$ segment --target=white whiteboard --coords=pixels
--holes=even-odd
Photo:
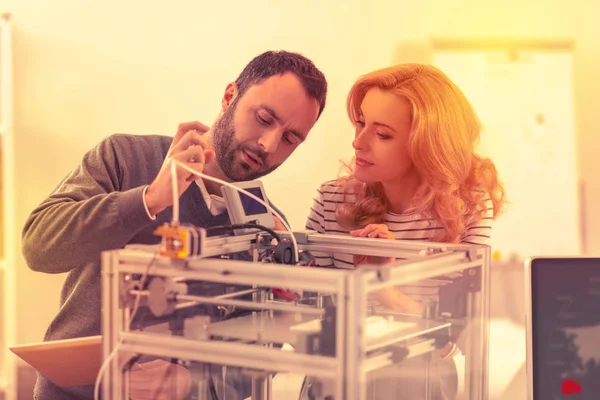
[[[487,51],[455,50],[434,51],[433,63],[444,72],[464,91],[481,119],[483,127],[479,153],[494,160],[504,184],[509,202],[506,213],[495,222],[492,239],[493,251],[500,251],[504,258],[515,257],[520,258],[537,255],[576,255],[581,253],[581,237],[579,215],[578,181],[576,161],[572,59],[571,51],[520,51],[515,53],[500,49]]]

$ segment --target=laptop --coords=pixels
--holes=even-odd
[[[525,286],[527,345],[527,391],[529,400],[559,400],[563,399],[582,400],[600,399],[600,258],[570,257],[536,257],[525,260]]]

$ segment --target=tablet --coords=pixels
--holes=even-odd
[[[85,385],[94,385],[102,363],[102,340],[100,335],[88,337],[35,343],[10,347],[11,351],[51,381],[62,387]]]

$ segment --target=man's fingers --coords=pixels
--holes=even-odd
[[[200,145],[192,145],[185,150],[178,153],[174,153],[171,157],[175,159],[180,162],[187,164],[188,163],[205,163],[205,152],[204,148]]]
[[[191,172],[190,170],[182,168],[184,175],[182,176],[187,176],[186,181],[190,182],[201,179],[201,176],[197,174]],[[197,163],[186,163],[186,166],[199,173],[202,173],[205,162],[199,162]]]
[[[171,147],[172,149],[176,145],[190,132],[195,132],[196,135],[201,136],[210,130],[211,128],[197,121],[182,123],[179,126],[172,142]]]
[[[198,121],[193,121],[191,122],[181,123],[178,128],[178,129],[182,129],[186,131],[193,130],[195,130],[201,133],[205,133],[210,130],[210,127]]]
[[[179,162],[176,164],[177,170],[178,178],[182,178],[189,182],[202,178],[196,173],[202,173],[206,162],[206,158],[204,148],[201,146],[197,145],[189,148],[185,151],[174,155],[171,157]],[[214,151],[211,156],[214,157]]]
[[[184,136],[188,131],[192,131],[194,130],[199,132],[197,133],[203,134],[210,130],[210,127],[198,121],[194,121],[190,122],[181,123],[178,127],[177,132],[175,136],[180,138]]]
[[[192,146],[198,145],[202,146],[206,150],[210,150],[210,145],[207,138],[193,131],[189,131],[178,141],[173,141],[170,149],[169,150],[169,154],[173,154],[181,152],[187,149]]]
[[[190,147],[186,150],[178,154],[174,154],[172,157],[196,171],[202,173],[205,164],[214,160],[216,156],[214,150],[206,150],[200,145],[195,145]],[[187,175],[192,173],[192,172],[180,166],[177,166],[183,170],[181,171],[186,171],[183,176],[188,176],[188,180],[194,180],[200,178],[199,174],[192,177]]]

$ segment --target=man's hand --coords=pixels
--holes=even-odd
[[[180,400],[185,398],[191,390],[192,381],[190,372],[186,368],[160,359],[141,364],[135,364],[130,373],[130,400]]]
[[[156,215],[173,204],[171,164],[171,160],[176,160],[185,165],[198,172],[202,172],[205,164],[212,161],[215,157],[215,152],[210,147],[207,139],[202,135],[207,132],[210,128],[199,122],[181,123],[168,151],[166,158],[156,178],[149,186],[146,192],[145,200],[151,215]],[[178,197],[188,188],[192,181],[198,179],[198,176],[178,165],[176,167],[177,175]]]

